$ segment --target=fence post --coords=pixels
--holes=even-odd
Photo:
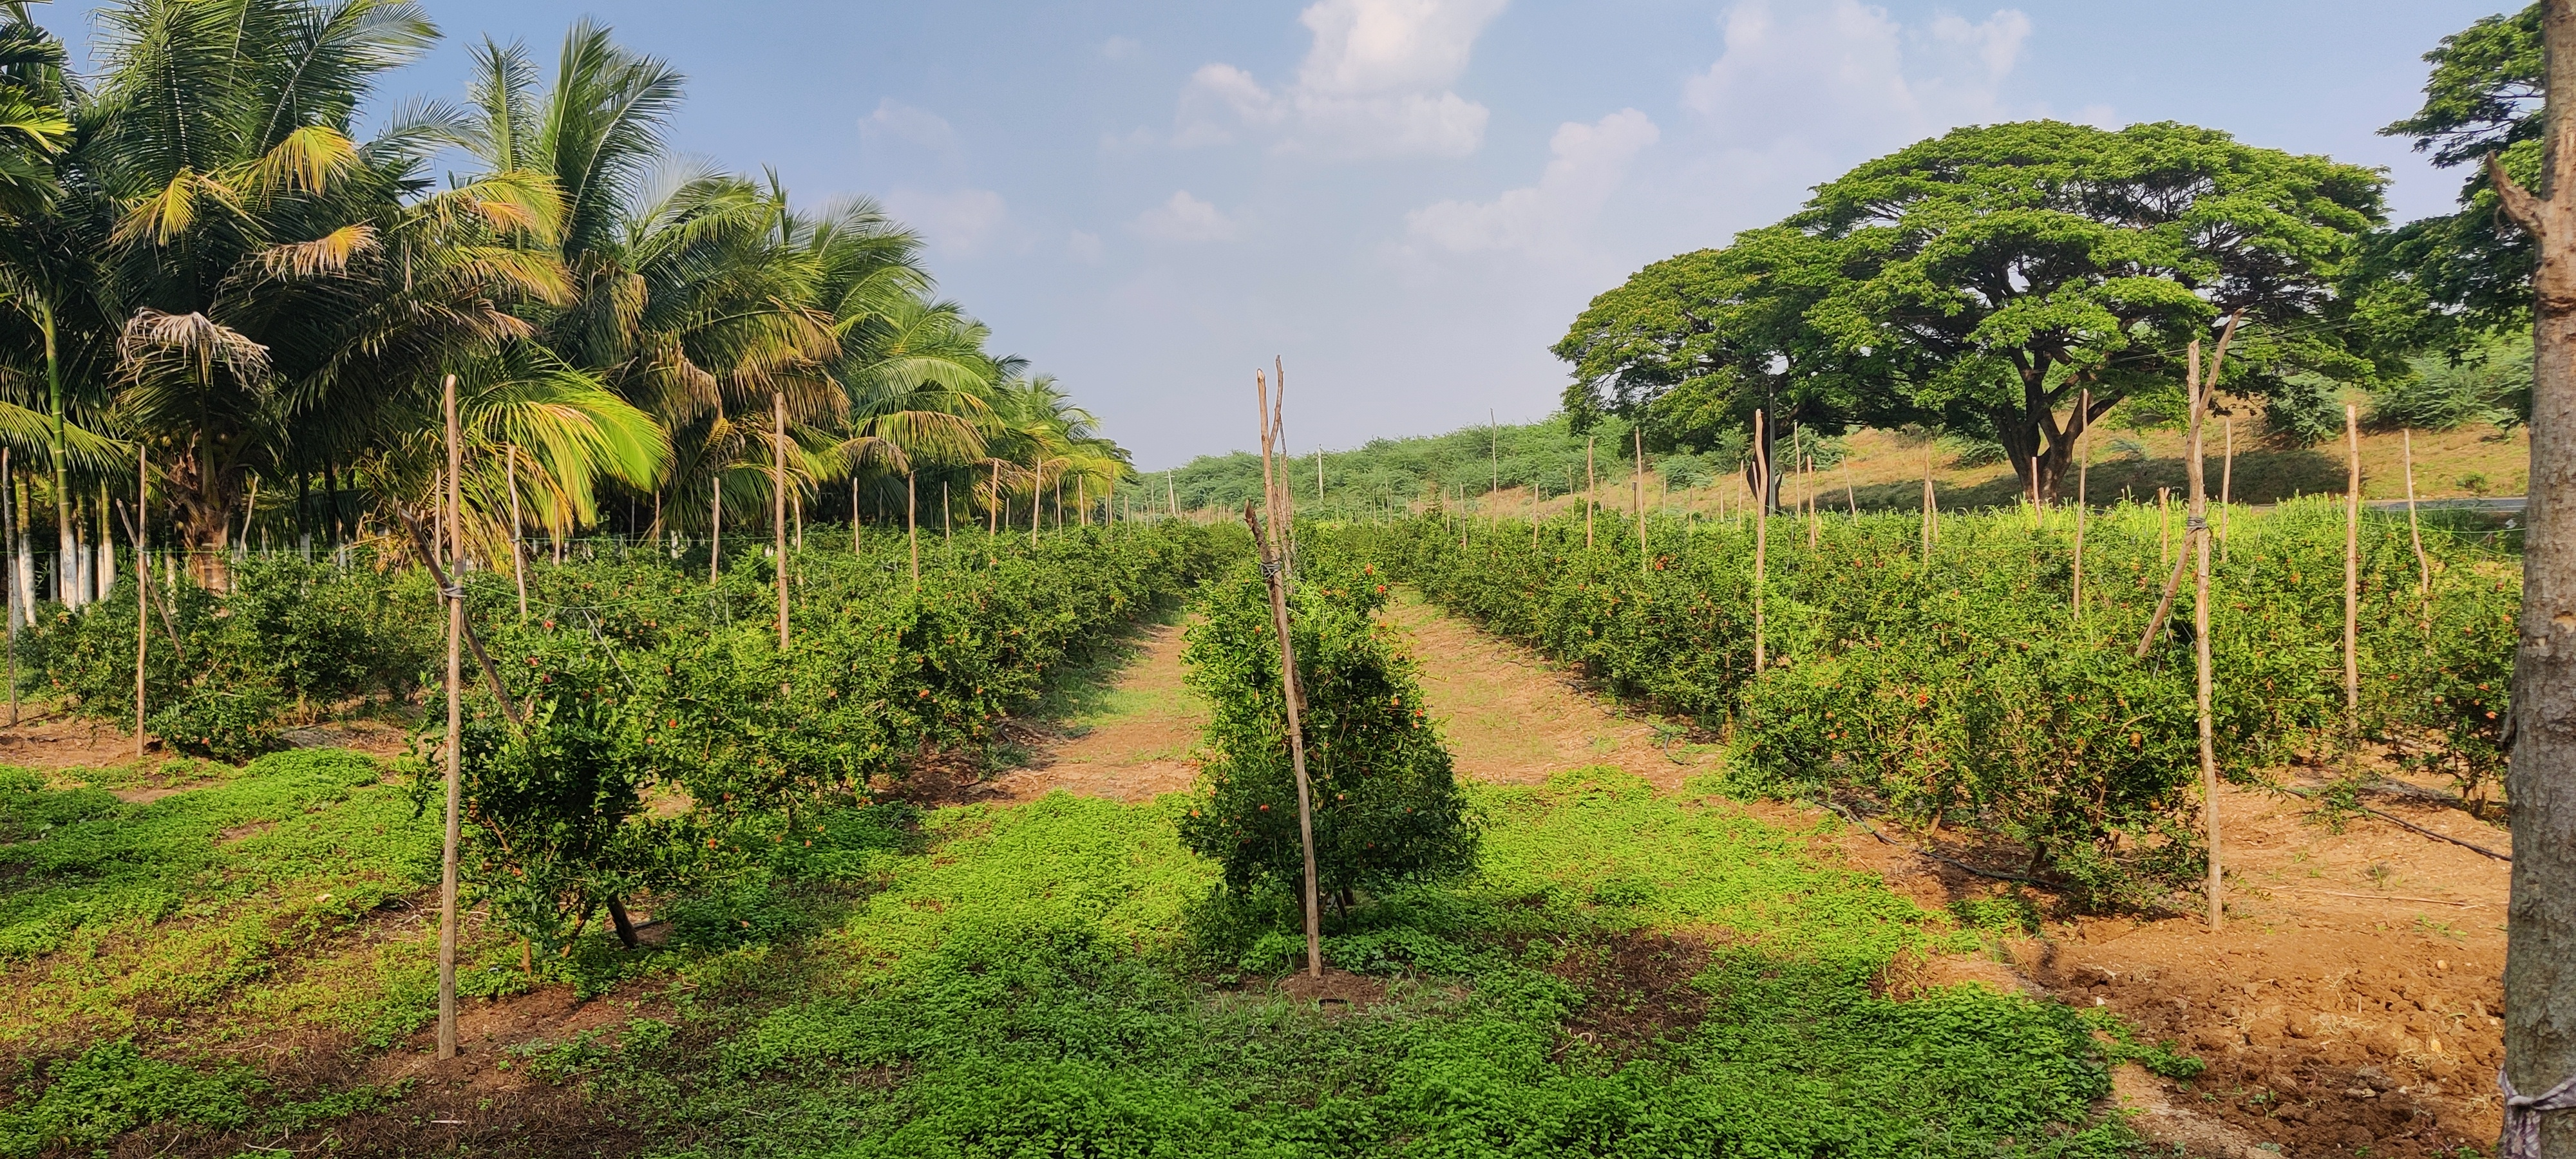
[[[444,761],[445,818],[442,850],[441,901],[438,953],[438,1005],[437,1058],[452,1059],[458,1054],[455,965],[458,937],[458,863],[461,832],[461,648],[465,616],[462,588],[443,585],[448,611],[444,692],[447,712]],[[447,453],[445,512],[448,524],[448,544],[454,545],[459,531],[456,507],[462,496],[456,481],[461,465],[460,433],[456,407],[456,376],[445,377],[444,395]]]
[[[1758,408],[1754,417],[1755,484],[1757,501],[1754,505],[1755,537],[1755,559],[1753,593],[1754,629],[1754,670],[1757,675],[1767,666],[1765,630],[1765,592],[1767,576],[1767,502],[1770,484],[1770,467],[1767,442],[1765,438],[1767,417],[1764,410]]]
[[[2361,509],[2362,474],[2358,436],[2358,404],[2345,405],[2347,434],[2348,466],[2346,513],[2344,675],[2347,776],[2355,765],[2360,732],[2357,649],[2359,589],[2358,530]]]

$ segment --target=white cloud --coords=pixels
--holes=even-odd
[[[1229,240],[1238,234],[1240,223],[1219,210],[1212,204],[1180,189],[1164,203],[1139,214],[1129,225],[1139,235],[1154,240],[1172,242],[1203,242]]]
[[[1103,240],[1096,234],[1079,230],[1070,232],[1066,242],[1067,254],[1077,260],[1088,264],[1100,261],[1104,253]]]
[[[1142,53],[1143,46],[1139,41],[1133,38],[1121,35],[1113,35],[1103,42],[1099,50],[1101,57],[1111,60],[1125,60],[1134,58]]]
[[[975,256],[997,239],[1008,220],[1008,208],[1001,194],[987,189],[965,188],[940,193],[899,187],[885,195],[884,202],[894,216],[920,231],[934,248],[960,257]]]
[[[953,128],[947,120],[928,110],[906,104],[884,97],[874,111],[858,121],[862,137],[871,141],[898,141],[938,151],[947,151],[955,148],[957,142]]]
[[[1562,123],[1551,139],[1551,158],[1535,186],[1509,190],[1490,202],[1442,201],[1407,214],[1407,236],[1431,247],[1455,253],[1514,250],[1534,253],[1561,250],[1572,245],[1623,181],[1635,155],[1658,140],[1661,132],[1645,114],[1632,108],[1613,113],[1592,124]]]
[[[2007,119],[2012,115],[2000,98],[2001,84],[2017,64],[2033,25],[2019,10],[2001,9],[1976,24],[1956,15],[1937,16],[1927,28],[1908,29],[1883,9],[1850,0],[1785,4],[1748,0],[1729,11],[1724,20],[1725,52],[1709,68],[1685,83],[1684,104],[1709,118],[1722,136],[1751,141],[1776,139],[1794,127],[1797,135],[1883,148],[1917,139],[1957,125]]]
[[[1214,62],[1196,71],[1183,91],[1171,143],[1176,147],[1229,143],[1245,130],[1284,130],[1279,147],[1343,157],[1422,155],[1461,158],[1480,148],[1489,110],[1450,91],[1468,65],[1475,38],[1504,6],[1504,0],[1321,0],[1304,10],[1300,18],[1314,38],[1294,80],[1275,92],[1236,66]]]

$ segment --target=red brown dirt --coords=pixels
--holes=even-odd
[[[2044,923],[2042,936],[1999,945],[2013,980],[2076,1006],[2107,1006],[2149,1040],[2169,1040],[2207,1063],[2206,1073],[2186,1085],[2123,1066],[2120,1098],[2142,1110],[2140,1129],[2192,1153],[2306,1156],[2449,1156],[2460,1146],[2490,1147],[2500,1124],[2492,1077],[2501,1061],[2500,1009],[2507,868],[2501,863],[2365,816],[2338,832],[2310,820],[2308,801],[2276,791],[2231,788],[2222,793],[2220,815],[2229,891],[2227,924],[2215,933],[2194,912],[2135,917],[2083,917]],[[1818,841],[1930,908],[2006,890],[1998,883],[1848,830]],[[2372,805],[2429,829],[2493,848],[2504,844],[2503,832],[2458,811],[2391,796]],[[1997,864],[1974,849],[1947,842],[1940,851],[1974,863]],[[1805,811],[1771,804],[1759,809],[1792,823]],[[2032,891],[2044,908],[2058,899]]]
[[[2429,1157],[2491,1146],[2500,1124],[2493,1075],[2501,1060],[2500,1010],[2506,864],[2365,815],[2336,830],[2311,820],[2311,802],[2278,790],[2225,789],[2219,810],[2229,892],[2227,926],[2215,934],[2190,913],[2049,920],[2039,936],[2000,943],[2000,959],[1951,955],[1914,964],[1894,990],[1971,982],[2114,1010],[2146,1040],[2172,1039],[2209,1068],[2188,1085],[2127,1065],[2114,1074],[2117,1097],[2148,1136],[2191,1155],[2323,1157]],[[1702,766],[1677,764],[1657,748],[1651,722],[1594,693],[1561,666],[1415,601],[1395,609],[1425,662],[1424,683],[1465,776],[1523,784],[1582,765],[1615,764],[1671,792]],[[1873,838],[1816,809],[1753,801],[1740,807],[1786,828],[1819,830],[1815,851],[1869,871],[1931,910],[2006,886]],[[2503,829],[2413,795],[2372,794],[2369,805],[2425,828],[2499,851],[2508,843]],[[1941,839],[1935,852],[2005,871],[2022,869],[2019,855]],[[2322,774],[2298,767],[2273,771],[2291,784],[2313,788]],[[1921,834],[1890,833],[1911,847],[1924,846]],[[2032,890],[2043,911],[2063,900]],[[2187,895],[2172,900],[2178,912],[2199,904]]]
[[[984,801],[1019,804],[1058,790],[1134,803],[1189,789],[1198,774],[1193,753],[1206,718],[1204,705],[1183,686],[1180,658],[1185,628],[1177,624],[1155,624],[1138,632],[1131,657],[1107,692],[1111,703],[1125,707],[1089,727],[1019,720],[1006,727],[1011,739],[1028,745],[1034,755],[1019,767],[987,774],[953,763],[928,771],[926,794],[939,804]]]
[[[1455,757],[1459,775],[1496,783],[1536,784],[1559,772],[1599,765],[1615,766],[1672,793],[1685,779],[1706,769],[1707,757],[1688,753],[1672,729],[1671,755],[1659,746],[1655,721],[1616,701],[1595,694],[1579,672],[1443,614],[1409,593],[1390,609],[1390,620],[1404,629],[1421,664],[1425,696]]]

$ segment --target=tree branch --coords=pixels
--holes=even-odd
[[[2511,177],[2503,167],[2500,152],[2490,152],[2486,157],[2488,176],[2507,216],[2536,237],[2542,233],[2544,203]]]

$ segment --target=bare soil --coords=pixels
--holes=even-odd
[[[1535,784],[1568,770],[1608,764],[1648,780],[1661,790],[1676,792],[1685,778],[1707,768],[1707,755],[1690,753],[1675,725],[1658,732],[1656,721],[1615,700],[1596,695],[1580,670],[1554,662],[1442,613],[1408,592],[1390,611],[1390,619],[1406,631],[1422,668],[1423,689],[1462,776],[1496,783]]]
[[[2319,1156],[2429,1157],[2492,1144],[2500,1124],[2493,1077],[2498,1066],[2507,864],[2364,815],[2336,830],[2315,820],[2312,802],[2274,789],[2223,791],[2220,819],[2229,890],[2227,925],[2218,933],[2187,912],[2197,898],[2176,898],[2172,914],[2049,920],[2039,936],[2000,942],[1991,957],[1953,956],[1915,963],[1896,991],[1969,982],[2115,1010],[2147,1040],[2170,1039],[2209,1068],[2190,1084],[2159,1078],[2132,1064],[2118,1068],[2115,1097],[2150,1137],[2195,1156]],[[1661,751],[1654,721],[1588,690],[1578,674],[1417,602],[1394,613],[1418,644],[1427,690],[1464,775],[1502,782],[1534,782],[1562,769],[1612,763],[1671,791],[1709,759],[1677,743]],[[1603,962],[1576,965],[1597,997],[1572,1023],[1610,1048],[1688,1021],[1690,949],[1677,942],[1622,948]],[[1893,888],[1933,910],[2010,887],[1911,851],[1928,846],[1920,834],[1889,833],[1907,847],[1888,846],[1820,811],[1770,802],[1742,806],[1783,825],[1821,831],[1816,851],[1878,873]],[[2504,830],[2416,795],[2372,794],[2371,806],[2436,832],[2499,851],[2509,844]],[[1948,840],[1931,850],[1973,865],[2018,871],[2019,854]],[[2275,769],[2285,783],[2313,787],[2331,770]],[[2061,898],[2031,890],[2042,912],[2057,911]],[[1670,972],[1649,968],[1640,954],[1670,963]]]
[[[1194,753],[1206,716],[1204,705],[1183,686],[1181,658],[1185,626],[1174,623],[1146,625],[1126,644],[1124,665],[1099,687],[1080,697],[1066,715],[1015,720],[1004,727],[1007,739],[1026,747],[1028,755],[1014,767],[988,773],[972,764],[955,760],[935,762],[918,791],[938,803],[1029,801],[1058,790],[1134,803],[1189,789],[1198,774]]]
[[[1327,966],[1320,980],[1300,971],[1283,976],[1276,984],[1276,990],[1281,994],[1297,1000],[1318,1004],[1328,1010],[1350,1011],[1384,1003],[1388,1000],[1386,985],[1379,979]]]

